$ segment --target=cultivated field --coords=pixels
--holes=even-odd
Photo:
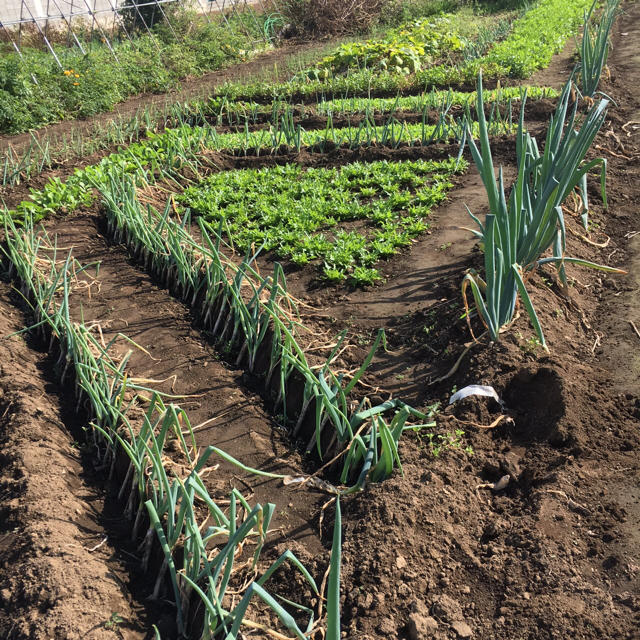
[[[539,0],[525,8],[485,10],[458,7],[380,28],[367,39],[336,43],[296,72],[247,81],[241,64],[197,99],[186,94],[172,105],[64,125],[64,129],[2,138],[3,277],[0,289],[0,638],[12,639],[432,639],[632,639],[640,624],[639,498],[640,324],[638,265],[640,14],[637,3]]]

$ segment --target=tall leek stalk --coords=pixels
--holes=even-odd
[[[598,0],[595,0],[589,11],[585,11],[583,36],[580,45],[580,82],[583,95],[590,98],[596,93],[602,72],[607,60],[609,49],[609,35],[618,12],[619,0],[607,0],[597,27],[593,23],[593,15]]]
[[[550,121],[543,153],[539,149],[536,140],[524,128],[525,97],[522,104],[516,140],[518,174],[508,200],[505,193],[503,174],[501,166],[496,180],[483,104],[482,77],[478,79],[477,104],[480,149],[476,144],[469,130],[467,137],[472,156],[482,178],[488,198],[490,211],[483,223],[469,211],[479,229],[474,232],[484,245],[484,279],[472,271],[464,277],[462,287],[463,297],[467,306],[467,288],[471,290],[477,310],[492,340],[498,340],[501,329],[510,323],[515,314],[519,294],[540,341],[546,349],[543,331],[526,287],[526,280],[538,265],[555,262],[562,282],[567,283],[563,265],[568,262],[612,272],[619,270],[578,259],[565,257],[566,228],[562,204],[576,188],[580,190],[583,206],[583,223],[587,221],[588,204],[586,182],[588,172],[597,167],[601,169],[601,193],[606,206],[605,178],[606,160],[598,159],[586,162],[585,157],[606,116],[607,100],[603,100],[589,110],[580,127],[575,129],[578,103],[569,108],[572,84],[571,78],[564,87],[555,112]],[[553,255],[542,258],[550,249]]]

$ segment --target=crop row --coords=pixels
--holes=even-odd
[[[351,97],[323,100],[315,104],[304,104],[296,105],[277,98],[271,105],[258,102],[229,101],[226,97],[218,97],[205,101],[195,102],[188,105],[186,115],[190,112],[190,123],[197,124],[213,120],[219,125],[243,126],[245,122],[254,123],[268,121],[272,123],[291,112],[295,117],[306,118],[317,116],[368,116],[376,114],[391,116],[406,113],[421,113],[431,110],[441,110],[454,107],[467,108],[475,108],[476,93],[433,89],[428,92],[413,96],[398,96],[391,98]],[[495,105],[500,111],[509,110],[511,104],[522,100],[525,90],[529,100],[556,98],[559,92],[549,87],[535,87],[523,85],[515,87],[504,87],[485,92],[485,104]]]
[[[508,36],[489,50],[485,55],[454,65],[444,64],[432,65],[409,75],[388,71],[365,69],[348,74],[320,79],[297,78],[285,83],[275,83],[263,82],[250,85],[229,83],[218,91],[219,96],[225,96],[232,101],[241,100],[246,101],[271,102],[278,97],[294,101],[312,99],[316,102],[337,97],[390,95],[428,92],[434,87],[460,86],[474,83],[481,69],[485,79],[497,80],[503,78],[527,78],[536,70],[546,67],[554,54],[562,50],[567,38],[576,33],[581,23],[584,10],[590,7],[592,0],[540,0],[519,19]]]
[[[274,598],[264,585],[283,563],[288,562],[300,571],[312,597],[321,597],[315,580],[289,550],[265,570],[258,564],[276,505],[250,505],[236,489],[231,491],[227,512],[210,496],[200,474],[216,455],[248,472],[286,480],[285,476],[250,469],[214,446],[200,452],[186,412],[126,372],[130,351],[119,359],[110,353],[117,340],[133,342],[120,334],[105,345],[95,327],[73,321],[69,301],[70,290],[90,268],[77,264],[70,253],[63,255],[43,232],[37,234],[31,224],[20,230],[7,218],[5,255],[35,316],[34,328],[60,350],[56,366],[62,383],[72,380],[78,404],[93,418],[89,435],[97,466],[110,470],[110,478],[116,480],[118,461],[124,453],[129,462],[118,492],[132,527],[132,538],[140,541],[139,551],[143,571],[150,571],[154,536],[165,558],[158,570],[152,597],[159,597],[167,576],[172,586],[179,632],[209,638],[223,632],[228,639],[236,639],[243,627],[269,631],[265,625],[245,617],[252,597],[260,597],[276,614],[287,629],[303,640],[315,625],[312,607]],[[220,254],[220,237],[210,236],[201,224],[203,244],[196,243],[188,230],[188,221],[178,222],[138,204],[132,180],[111,175],[110,188],[102,192],[111,229],[159,276],[188,302],[199,308],[203,322],[220,341],[238,347],[238,361],[248,358],[248,367],[258,374],[261,345],[269,354],[269,364],[262,373],[268,385],[273,378],[279,391],[276,403],[292,419],[286,390],[293,377],[305,376],[304,399],[291,433],[298,434],[307,414],[313,415],[316,430],[308,446],[317,448],[321,459],[338,454],[341,482],[356,481],[343,489],[332,489],[338,497],[327,599],[327,638],[339,639],[340,496],[360,490],[366,482],[383,480],[399,465],[398,442],[403,433],[434,424],[408,424],[409,418],[430,418],[396,399],[372,407],[365,399],[353,411],[348,397],[367,367],[383,336],[379,337],[361,368],[350,380],[331,371],[331,362],[339,348],[341,337],[327,362],[320,369],[310,366],[295,339],[298,321],[281,272],[276,266],[273,278],[263,279],[251,267],[253,257],[236,266]],[[170,440],[176,440],[189,469],[185,477],[172,477],[164,464],[164,449]],[[250,576],[233,611],[224,607],[225,594]],[[302,629],[280,601],[309,617],[307,626]],[[205,609],[203,629],[191,628],[197,609]],[[256,546],[248,563],[240,563],[247,541]],[[132,406],[149,405],[142,419],[130,417]]]
[[[150,561],[155,536],[165,558],[158,570],[152,597],[158,598],[168,574],[177,608],[176,620],[180,634],[188,631],[189,621],[201,606],[205,610],[203,628],[190,630],[199,637],[212,638],[223,630],[227,638],[237,638],[242,626],[265,629],[264,625],[245,618],[251,597],[258,596],[276,613],[284,625],[300,639],[306,638],[292,616],[265,588],[265,583],[282,563],[289,562],[300,571],[312,594],[320,594],[315,581],[296,557],[288,550],[259,577],[251,580],[232,610],[225,608],[226,594],[247,576],[239,562],[246,542],[256,545],[249,563],[249,572],[258,571],[261,552],[275,508],[273,504],[251,506],[237,490],[231,490],[227,512],[211,498],[200,475],[212,456],[217,455],[238,465],[243,466],[213,446],[199,452],[187,414],[178,405],[166,404],[162,396],[126,374],[130,351],[120,359],[110,353],[117,339],[130,342],[125,336],[118,336],[105,345],[95,327],[73,321],[69,301],[70,290],[89,269],[76,263],[71,254],[62,255],[44,233],[36,233],[31,225],[24,230],[8,227],[5,253],[26,299],[32,307],[36,322],[33,327],[59,351],[56,367],[62,384],[72,381],[78,408],[83,407],[92,418],[89,437],[97,465],[110,470],[109,477],[116,481],[117,462],[121,453],[128,459],[128,470],[121,482],[119,497],[126,504],[125,513],[132,526],[132,539],[142,541],[138,550],[144,572],[152,569]],[[170,440],[175,440],[187,461],[188,472],[183,478],[171,475],[164,464],[165,448]],[[129,418],[132,406],[149,403],[141,422]],[[328,607],[337,606],[337,597],[329,592]],[[311,615],[309,625],[313,625],[313,615],[309,607],[296,606]],[[140,533],[144,522],[149,524],[145,535]],[[331,571],[340,571],[334,559]],[[339,547],[331,555],[339,559]]]
[[[441,141],[464,139],[466,126],[462,120],[448,119],[441,114],[440,122],[434,126],[423,123],[411,125],[393,120],[383,126],[376,126],[367,120],[356,127],[334,128],[328,125],[324,130],[308,132],[286,123],[266,131],[220,134],[210,124],[199,127],[184,126],[159,133],[149,132],[147,138],[101,160],[98,164],[78,169],[64,182],[56,177],[50,179],[41,190],[32,189],[30,199],[22,202],[10,213],[18,223],[28,214],[35,222],[54,212],[68,213],[93,202],[92,183],[104,182],[108,169],[117,166],[122,173],[143,177],[148,180],[153,176],[174,181],[182,173],[182,181],[189,181],[183,176],[187,171],[197,177],[204,166],[210,167],[216,165],[205,153],[210,150],[238,153],[276,153],[284,146],[288,150],[311,146],[316,150],[341,146],[352,148],[377,144],[394,147],[404,144],[421,145]],[[488,122],[493,134],[511,131],[512,124],[497,116]],[[477,122],[471,128],[477,133]]]
[[[81,135],[61,140],[57,145],[32,135],[30,142],[21,154],[9,147],[0,162],[0,185],[16,185],[56,165],[117,145],[130,146],[156,131],[188,125],[192,127],[203,126],[207,132],[204,143],[208,148],[243,153],[258,149],[271,153],[282,144],[323,147],[345,144],[351,146],[377,144],[396,146],[401,143],[422,144],[459,137],[462,129],[459,122],[446,115],[453,107],[472,107],[474,94],[435,91],[420,97],[403,97],[392,100],[382,99],[342,99],[320,103],[314,107],[296,106],[277,100],[271,105],[255,103],[232,103],[225,99],[196,100],[174,105],[157,114],[148,107],[130,120],[115,121],[108,127],[98,128],[88,137]],[[493,131],[508,130],[511,124],[511,102],[521,100],[523,89],[505,88],[488,93],[488,102],[495,105],[495,116],[490,118]],[[298,127],[293,118],[326,114],[327,122],[321,131],[313,133]],[[363,122],[349,127],[335,128],[330,120],[333,115],[364,115]],[[423,112],[424,128],[421,123],[404,129],[401,124],[402,114],[407,111]],[[218,134],[208,125],[214,119],[218,125],[229,124],[245,129],[244,133]],[[555,91],[544,88],[528,88],[535,98],[554,97]],[[436,109],[439,113],[440,126],[427,124],[428,109]],[[248,126],[265,120],[271,123],[271,127],[263,131],[249,132]],[[374,114],[385,114],[386,125],[376,125],[372,122]]]
[[[243,262],[237,266],[221,252],[222,240],[207,223],[199,218],[197,230],[203,240],[195,241],[188,214],[182,220],[173,218],[171,199],[163,212],[140,205],[132,179],[112,172],[106,186],[99,186],[111,232],[118,241],[124,242],[135,256],[173,292],[196,311],[202,325],[224,351],[238,354],[236,364],[246,362],[247,370],[264,379],[265,389],[275,397],[274,406],[292,425],[292,437],[299,437],[306,423],[310,423],[307,451],[314,450],[322,460],[347,453],[340,475],[342,482],[347,482],[355,470],[360,484],[370,476],[377,481],[387,476],[397,461],[397,442],[406,428],[409,416],[428,418],[398,400],[393,400],[371,407],[365,402],[352,411],[353,400],[348,398],[372,360],[376,350],[385,339],[381,331],[363,364],[348,381],[340,374],[332,373],[331,365],[345,336],[339,336],[335,347],[323,365],[311,365],[299,343],[298,332],[303,330],[294,302],[286,292],[286,281],[281,266],[276,262],[272,277],[264,278],[253,268],[256,256],[248,252]],[[302,384],[304,400],[300,408],[287,405],[287,389],[295,381]],[[389,411],[395,412],[391,424],[386,424],[382,415]],[[361,427],[373,417],[370,429]]]

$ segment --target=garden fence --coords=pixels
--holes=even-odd
[[[248,19],[257,21],[256,12],[277,11],[277,0],[1,0],[0,5],[0,41],[7,43],[22,57],[23,47],[35,44],[46,49],[55,59],[59,67],[64,68],[59,56],[61,42],[68,47],[78,47],[85,55],[98,40],[108,47],[117,63],[117,55],[112,45],[114,39],[119,37],[133,39],[132,21],[125,19],[126,15],[132,16],[140,29],[150,31],[153,25],[149,16],[153,15],[154,22],[159,18],[173,28],[167,17],[168,12],[178,4],[187,5],[195,10],[206,20],[222,20],[231,30],[240,28],[244,21],[228,19],[240,12],[246,12]],[[180,34],[174,32],[175,38],[180,39]]]

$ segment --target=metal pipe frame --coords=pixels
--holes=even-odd
[[[90,18],[89,52],[93,44],[93,35],[96,30],[118,64],[119,60],[110,38],[100,22],[100,16],[113,16],[111,33],[116,34],[120,29],[132,44],[134,39],[125,26],[121,13],[124,7],[120,4],[121,0],[106,0],[109,8],[97,9],[95,0],[90,5],[90,0],[66,0],[70,5],[70,11],[64,11],[60,3],[64,0],[46,0],[46,14],[35,16],[26,0],[20,0],[20,18],[0,21],[0,28],[7,34],[10,44],[20,58],[24,60],[22,51],[23,25],[34,24],[45,46],[60,68],[64,68],[49,36],[50,22],[63,22],[66,26],[67,49],[77,47],[83,55],[87,55],[87,50],[73,28],[73,18]],[[245,0],[191,0],[209,23],[212,21],[211,12],[216,8],[227,28],[233,32],[239,26],[243,31],[239,8],[249,13],[249,17],[259,29],[259,24],[255,9]],[[162,6],[166,4],[173,4],[184,0],[133,0],[127,8],[134,10],[147,32],[153,36],[150,26],[142,15],[141,8],[153,6],[157,8],[177,41],[184,41],[183,37],[177,33]],[[262,12],[267,12],[263,0],[257,0]],[[228,16],[229,11],[237,20],[233,26]],[[275,0],[271,0],[276,11],[280,10]],[[267,34],[263,32],[260,39],[268,40]],[[36,76],[32,73],[32,80],[37,84]]]

